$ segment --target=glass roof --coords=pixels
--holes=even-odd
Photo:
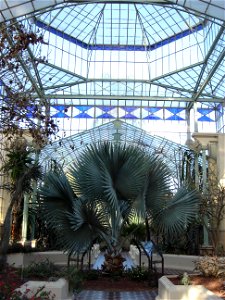
[[[225,2],[218,0],[207,0],[185,1],[180,0],[114,1],[22,0],[1,0],[0,5],[0,25],[9,26],[13,24],[21,23],[29,30],[42,33],[46,43],[29,47],[27,54],[16,57],[21,67],[18,72],[0,70],[1,84],[11,86],[12,90],[20,92],[21,87],[38,101],[43,98],[50,104],[52,113],[51,117],[72,119],[77,118],[101,118],[109,122],[111,118],[139,119],[137,120],[151,119],[186,120],[185,112],[189,112],[194,106],[199,114],[199,121],[216,121],[216,113],[221,115],[221,108],[224,102],[225,88]],[[46,58],[37,63],[38,56]],[[3,87],[0,94],[5,96]],[[9,30],[7,40],[11,40]],[[71,120],[70,127],[74,126]]]
[[[146,149],[149,153],[158,155],[164,159],[176,178],[179,171],[179,165],[182,161],[184,152],[190,150],[186,147],[182,146],[167,139],[156,136],[149,135],[143,130],[119,120],[115,120],[106,124],[99,126],[78,134],[60,140],[44,148],[40,157],[40,160],[46,168],[50,167],[53,161],[61,163],[63,167],[67,168],[76,159],[86,146],[92,143],[105,142],[103,141],[120,142],[124,142],[128,144],[135,144]]]
[[[44,9],[51,9],[54,5],[68,2],[75,3],[82,3],[82,2],[86,3],[93,2],[93,0],[81,0],[77,1],[59,0],[21,0],[17,1],[13,0],[1,0],[0,4],[0,8],[1,14],[0,22],[9,20],[10,19],[33,13],[33,12]],[[194,1],[172,0],[167,1],[165,0],[149,0],[145,1],[130,1],[133,2],[157,3],[162,4],[171,4],[179,6],[179,8],[200,14],[202,14],[210,18],[216,18],[220,20],[225,20],[225,5],[224,1],[218,0],[198,0]],[[129,2],[123,0],[119,2]],[[103,1],[97,1],[100,2],[105,2]]]

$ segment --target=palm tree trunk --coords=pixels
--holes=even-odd
[[[151,239],[150,229],[148,221],[148,220],[147,216],[145,219],[146,231],[146,235],[147,241],[150,241]]]
[[[12,211],[16,203],[20,203],[23,193],[22,190],[21,180],[19,180],[17,185],[15,185],[15,189],[11,194],[11,201],[7,210],[3,225],[3,232],[1,241],[0,246],[0,267],[2,267],[2,268],[6,265],[7,259],[7,253],[9,245],[10,238],[11,232]]]
[[[10,204],[7,210],[7,211],[3,225],[3,230],[1,242],[0,247],[0,268],[5,266],[5,265],[7,261],[7,254],[9,243],[11,231],[11,221],[12,215],[13,201],[11,200]]]

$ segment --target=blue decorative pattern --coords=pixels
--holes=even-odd
[[[50,26],[39,20],[35,20],[36,27],[37,26],[45,29],[59,37],[60,37],[85,49],[92,50],[106,50],[127,51],[151,51],[168,44],[180,39],[184,38],[184,37],[194,33],[203,29],[203,24],[199,24],[196,26],[194,26],[190,29],[185,30],[179,33],[174,35],[154,44],[145,46],[145,45],[108,45],[88,44],[74,37],[51,26]]]
[[[161,120],[182,121],[186,121],[186,114],[185,109],[179,108],[142,108],[133,106],[127,107],[119,107],[120,113],[118,112],[118,108],[114,106],[84,106],[80,105],[72,106],[55,105],[51,107],[51,117],[56,118],[66,118],[97,119],[113,119],[117,118],[124,119],[129,119],[152,120]],[[198,108],[198,120],[204,122],[215,122],[215,110],[207,108]]]

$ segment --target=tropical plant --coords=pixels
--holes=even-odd
[[[21,271],[21,277],[26,278],[31,278],[33,277],[41,280],[48,278],[55,278],[59,277],[60,271],[59,267],[57,266],[52,262],[47,259],[45,259],[45,260],[37,262],[33,262],[28,265],[28,266],[23,268]]]
[[[9,185],[11,196],[8,212],[7,210],[3,226],[3,235],[0,247],[0,265],[5,259],[5,253],[8,246],[11,224],[11,211],[21,203],[22,195],[26,190],[28,179],[31,180],[39,166],[29,161],[29,154],[24,150],[24,154],[14,146],[18,141],[28,139],[32,140],[32,144],[35,148],[35,151],[40,149],[57,134],[58,128],[53,119],[49,115],[49,100],[42,98],[41,102],[30,96],[35,89],[38,92],[37,84],[27,85],[27,73],[30,67],[36,74],[37,66],[40,62],[46,61],[46,57],[36,56],[35,63],[31,62],[31,54],[30,47],[44,44],[43,35],[32,31],[29,27],[14,22],[0,25],[0,67],[10,80],[6,80],[2,85],[1,92],[1,112],[0,117],[1,125],[0,148],[1,161],[0,168],[3,166],[4,174],[0,174],[3,183],[10,172],[10,179],[15,180],[12,188],[11,181]],[[26,170],[23,174],[23,168],[24,164]],[[25,64],[20,64],[22,58]],[[18,80],[18,72],[20,75],[20,80]],[[26,168],[32,164],[32,168]],[[1,190],[6,186],[0,186]],[[6,151],[6,157],[7,161],[4,160]],[[4,199],[5,203],[8,200]]]
[[[67,280],[69,285],[69,290],[73,291],[74,293],[78,293],[82,290],[84,282],[84,275],[81,271],[77,269],[73,266],[70,266],[65,272],[64,276]]]
[[[85,149],[76,162],[66,171],[51,172],[46,175],[45,182],[40,191],[42,211],[46,221],[57,232],[58,242],[64,250],[73,253],[84,251],[98,238],[105,241],[107,245],[108,252],[115,255],[119,254],[121,250],[121,235],[125,226],[135,218],[142,224],[146,217],[158,227],[161,232],[173,235],[181,233],[196,216],[198,209],[199,196],[195,190],[190,190],[186,187],[182,187],[174,195],[171,183],[171,175],[170,171],[163,161],[157,157],[151,155],[137,146],[113,143],[101,143],[91,145]]]
[[[208,232],[209,237],[215,252],[218,253],[220,248],[219,239],[221,223],[223,221],[225,214],[225,187],[218,184],[218,181],[216,181],[216,175],[213,182],[209,180],[207,188],[205,192],[202,196],[201,207],[201,211],[202,221],[204,225]]]
[[[224,276],[225,274],[225,259],[223,258],[218,258],[217,256],[213,256],[209,257],[210,256],[204,256],[195,261],[195,270],[200,271],[204,276],[208,277],[212,276],[213,277]]]
[[[32,185],[33,181],[40,179],[42,174],[40,165],[35,160],[30,157],[32,151],[28,149],[26,139],[16,139],[14,143],[11,143],[11,149],[8,149],[6,163],[2,167],[2,171],[7,175],[9,179],[9,183],[6,187],[10,193],[10,202],[6,214],[3,225],[3,233],[1,238],[0,249],[0,265],[5,264],[6,260],[6,255],[9,244],[11,230],[11,226],[12,212],[17,211],[20,205],[23,200],[24,194],[32,191]]]

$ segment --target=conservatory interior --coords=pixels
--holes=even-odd
[[[193,1],[173,0],[121,1],[59,0],[1,0],[0,5],[0,97],[1,113],[0,240],[0,263],[4,265],[10,252],[27,248],[39,251],[57,251],[56,263],[71,263],[78,254],[80,263],[93,268],[114,271],[116,267],[106,261],[123,253],[122,264],[125,269],[141,264],[141,256],[151,269],[159,262],[163,275],[165,267],[175,265],[183,270],[181,261],[169,261],[166,254],[224,256],[225,250],[225,138],[224,129],[225,69],[225,3],[221,0],[197,0]]]

